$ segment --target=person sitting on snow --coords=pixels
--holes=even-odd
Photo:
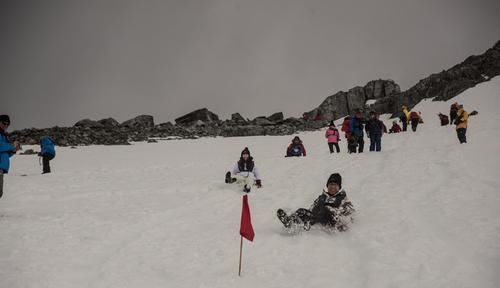
[[[286,154],[285,158],[286,157],[293,157],[306,156],[306,151],[301,139],[297,136],[295,136],[292,141],[292,143],[288,146]]]
[[[249,149],[246,146],[242,152],[239,161],[235,165],[232,170],[227,172],[225,176],[225,183],[232,183],[237,182],[243,184],[243,191],[248,193],[251,189],[251,187],[255,181],[256,188],[261,188],[262,184],[258,170],[253,160],[253,156],[251,158]],[[231,173],[236,176],[233,178],[231,177]]]
[[[401,128],[399,124],[394,120],[392,123],[393,124],[391,128],[389,130],[389,134],[393,133],[397,133],[401,132],[402,129]]]
[[[281,208],[277,212],[277,217],[287,229],[291,229],[294,225],[301,226],[305,231],[309,230],[312,225],[318,224],[341,231],[345,231],[349,228],[349,224],[353,221],[352,215],[355,210],[351,202],[347,197],[346,192],[342,188],[342,178],[340,174],[336,173],[330,175],[326,185],[327,189],[315,200],[310,209],[300,208],[290,215],[287,215]]]

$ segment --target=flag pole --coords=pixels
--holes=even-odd
[[[239,269],[238,276],[241,276],[241,271],[242,255],[242,247],[243,239],[242,241],[243,237],[241,235],[240,238],[240,254],[239,265]]]

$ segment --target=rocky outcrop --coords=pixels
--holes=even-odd
[[[338,119],[350,114],[357,109],[366,110],[367,106],[367,100],[379,99],[383,99],[387,97],[394,97],[400,93],[400,87],[392,80],[382,80],[369,81],[364,87],[358,86],[351,89],[346,92],[340,91],[333,95],[326,98],[320,106],[310,111],[303,114],[304,118],[310,120],[317,120],[328,121]]]
[[[401,92],[399,86],[392,80],[378,80],[370,81],[366,85],[354,87],[346,92],[340,91],[328,97],[316,108],[303,114],[302,118],[284,118],[283,113],[279,112],[267,117],[261,116],[251,120],[245,119],[238,113],[231,114],[231,119],[221,121],[218,116],[205,108],[194,111],[176,119],[174,124],[168,122],[155,125],[152,115],[141,115],[120,124],[112,118],[103,119],[98,121],[87,119],[80,120],[72,127],[57,127],[42,129],[27,129],[15,131],[9,134],[9,139],[19,141],[23,144],[37,145],[40,138],[45,135],[50,135],[59,146],[97,145],[126,145],[133,141],[147,141],[154,144],[157,139],[187,139],[218,136],[230,137],[241,136],[272,135],[287,135],[302,131],[308,131],[323,128],[332,120],[338,119],[350,114],[358,108],[365,111],[372,110],[381,113],[392,113],[396,116],[402,104],[411,108],[423,99],[430,98],[437,101],[450,99],[463,91],[500,74],[500,41],[482,55],[469,57],[463,62],[449,69],[420,80],[417,84],[406,91]]]
[[[219,121],[219,117],[214,113],[210,112],[207,108],[203,108],[189,113],[174,120],[177,125],[188,126],[190,126],[202,123],[210,123],[215,121]]]
[[[316,108],[303,114],[304,118],[311,120],[331,120],[340,118],[353,113],[354,110],[359,109],[363,111],[375,111],[379,113],[389,113],[397,117],[402,105],[412,108],[423,99],[431,98],[435,101],[445,101],[478,84],[487,81],[493,77],[500,75],[500,40],[494,46],[481,55],[477,56],[470,56],[461,63],[439,73],[432,74],[404,92],[400,92],[400,88],[393,80],[372,80],[362,87],[355,87],[345,92],[341,91],[327,98]]]
[[[154,121],[153,116],[147,115],[141,115],[126,121],[120,124],[121,126],[131,128],[149,128],[154,127]]]

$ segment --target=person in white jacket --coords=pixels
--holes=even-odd
[[[245,147],[241,154],[239,161],[235,164],[232,170],[227,172],[225,176],[225,183],[232,183],[237,182],[242,184],[244,193],[245,192],[249,193],[254,182],[258,189],[262,187],[262,183],[257,167],[254,162],[252,156],[251,158],[249,148]],[[236,177],[231,177],[233,175]]]

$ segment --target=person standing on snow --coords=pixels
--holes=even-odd
[[[277,209],[277,217],[287,229],[295,228],[292,225],[296,225],[307,231],[313,225],[318,224],[341,231],[345,231],[349,229],[349,225],[353,220],[352,215],[355,210],[351,202],[347,197],[346,192],[342,188],[342,179],[341,175],[337,173],[332,173],[327,181],[326,188],[320,196],[315,200],[310,209],[300,208],[290,215],[288,215],[281,209]]]
[[[407,131],[407,125],[410,118],[409,115],[408,108],[404,105],[403,104],[400,118],[401,123],[402,121],[402,131]]]
[[[51,172],[50,165],[50,160],[54,159],[55,155],[56,155],[55,148],[55,142],[51,137],[47,136],[43,136],[40,140],[40,143],[41,151],[39,154],[40,157],[42,157],[43,166],[43,170],[42,174],[50,173]]]
[[[340,153],[340,149],[338,143],[339,140],[340,142],[340,135],[338,130],[335,126],[334,122],[332,121],[331,121],[328,129],[326,130],[325,134],[325,138],[327,138],[327,142],[329,147],[330,153],[334,153],[333,147],[335,146],[337,154],[338,153]]]
[[[243,184],[243,191],[247,193],[251,191],[251,187],[255,180],[255,184],[258,188],[262,188],[262,183],[257,167],[254,162],[252,156],[251,158],[249,149],[246,146],[242,152],[239,161],[235,165],[232,170],[227,172],[225,176],[225,183],[232,183],[237,182]],[[231,176],[232,174],[236,176],[233,179]]]
[[[418,114],[416,111],[412,111],[410,114],[410,118],[411,126],[413,132],[416,132],[418,124],[421,123],[423,123],[423,121],[421,117],[420,112]]]
[[[468,119],[469,115],[463,108],[463,105],[458,105],[458,109],[454,124],[456,125],[456,130],[458,139],[460,143],[460,144],[467,143],[466,138],[466,132],[468,123]]]
[[[382,135],[384,132],[384,126],[383,122],[378,119],[378,114],[377,116],[376,112],[372,111],[371,113],[370,111],[370,118],[367,123],[365,127],[367,134],[370,139],[370,151],[377,151],[377,152],[381,151],[381,141]]]
[[[351,119],[349,126],[349,131],[351,132],[351,136],[353,141],[358,148],[358,153],[362,153],[364,148],[364,138],[363,140],[364,135],[363,130],[364,132],[364,120],[362,117],[361,111],[357,110],[354,115]],[[353,152],[352,150],[352,153],[356,153],[356,149],[355,147]]]
[[[15,141],[12,143],[9,141],[5,133],[10,124],[10,117],[7,115],[0,115],[0,199],[3,194],[3,182],[4,174],[8,173],[10,165],[10,160],[9,158],[13,156],[17,151],[22,149],[19,142]]]

